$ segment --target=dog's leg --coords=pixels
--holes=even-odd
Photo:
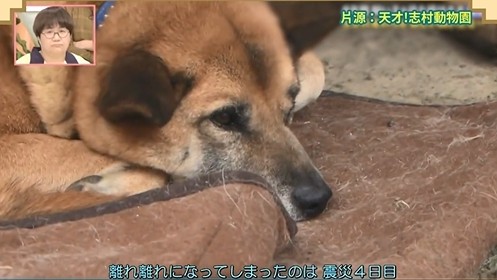
[[[131,165],[124,163],[117,163],[103,170],[97,174],[88,176],[78,180],[70,185],[66,190],[69,191],[86,191],[100,193],[108,195],[121,196],[128,196],[147,191],[152,189],[161,187],[168,183],[169,178],[164,172],[156,170]]]
[[[301,56],[297,62],[297,74],[299,78],[300,82],[300,92],[296,95],[295,103],[294,112],[298,111],[316,100],[320,95],[324,88],[325,82],[325,78],[324,67],[320,59],[312,52],[310,51],[305,53]]]
[[[31,104],[39,115],[46,131],[48,134],[64,138],[75,138],[76,134],[75,127],[72,115],[72,102],[73,96],[71,90],[73,77],[76,70],[75,67],[59,66],[27,67],[20,65],[19,70],[20,75],[26,84],[29,92]]]
[[[83,208],[105,202],[114,200],[120,197],[163,186],[167,179],[167,174],[149,169],[127,166],[126,164],[96,153],[87,148],[82,141],[72,141],[41,134],[24,134],[22,135],[7,135],[0,137],[0,211],[0,220],[9,218],[30,216],[36,214],[44,214]],[[69,186],[74,190],[79,187],[86,192],[75,191],[66,191]]]

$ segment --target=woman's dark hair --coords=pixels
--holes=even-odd
[[[60,27],[68,29],[70,35],[72,35],[74,26],[73,20],[71,16],[64,8],[56,6],[52,6],[54,7],[49,7],[39,12],[35,18],[33,25],[33,31],[36,36],[39,37],[44,29],[51,28],[58,24]]]

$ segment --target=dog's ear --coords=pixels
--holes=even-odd
[[[180,81],[176,77],[171,75],[170,71],[161,58],[143,50],[134,50],[117,58],[110,68],[102,86],[102,90],[96,104],[101,115],[110,122],[115,123],[121,123],[138,122],[147,125],[162,127],[169,121],[185,92],[177,86]]]
[[[270,6],[280,20],[281,26],[288,42],[294,57],[299,57],[302,53],[318,44],[322,39],[339,26],[340,22],[340,16],[341,2],[329,1],[320,1],[316,2],[310,1],[269,1]]]

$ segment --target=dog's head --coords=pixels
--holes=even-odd
[[[225,170],[245,170],[260,174],[275,186],[277,193],[294,219],[299,220],[310,218],[323,212],[332,192],[297,139],[287,126],[291,119],[294,100],[299,91],[299,82],[294,65],[301,54],[321,40],[338,22],[336,4],[329,2],[312,3],[307,5],[276,2],[271,6],[263,2],[249,1],[245,2],[119,2],[111,11],[97,37],[97,66],[80,69],[76,88],[75,117],[81,138],[95,150],[130,162],[163,170],[177,177],[191,177],[202,173]]]

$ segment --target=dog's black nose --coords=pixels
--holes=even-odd
[[[304,219],[309,219],[317,216],[322,213],[325,209],[329,200],[332,196],[332,192],[329,186],[323,181],[316,185],[305,185],[297,186],[292,193],[292,197],[296,205],[302,213]]]

